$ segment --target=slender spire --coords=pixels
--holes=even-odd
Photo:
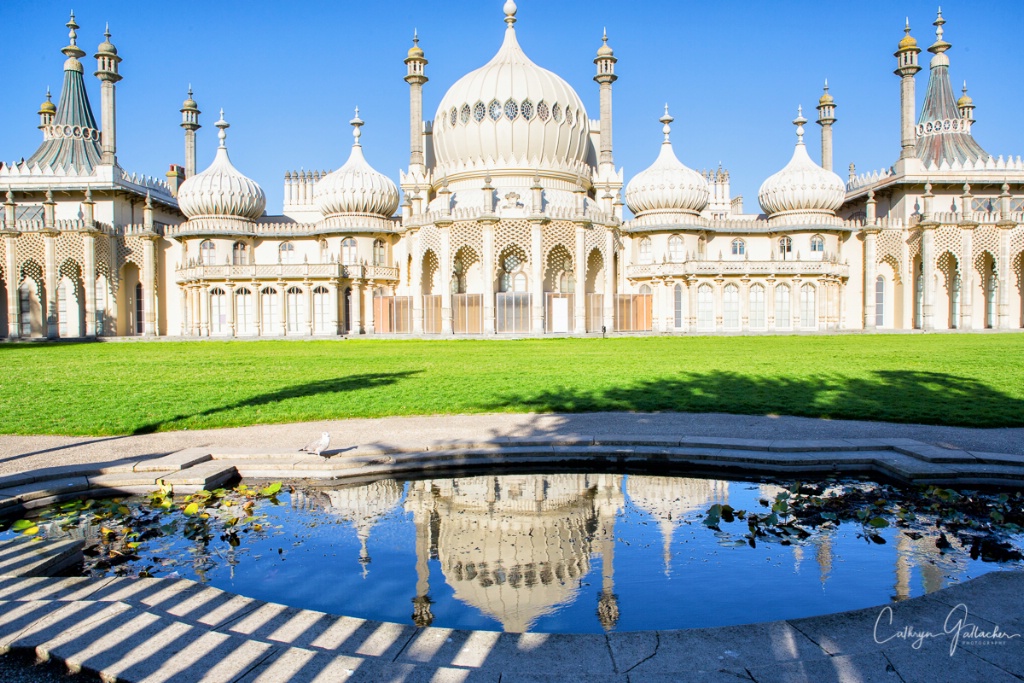
[[[793,124],[796,126],[797,142],[798,146],[804,144],[803,140],[804,130],[803,126],[808,120],[802,116],[802,104],[798,108],[798,116],[793,120]]]
[[[220,118],[214,125],[219,129],[218,136],[220,149],[226,149],[226,129],[230,127],[230,125],[224,118],[224,111],[222,107],[220,110]]]
[[[933,24],[936,28],[936,41],[927,49],[931,52],[937,55],[946,52],[952,45],[944,40],[944,31],[943,26],[946,22],[942,15],[941,7],[938,7],[937,17]]]
[[[514,0],[506,0],[503,9],[506,16],[504,21],[507,23],[509,29],[513,29],[516,22],[517,6]]]
[[[354,137],[353,147],[361,147],[360,137],[361,139],[361,128],[364,124],[364,121],[359,118],[359,108],[355,106],[355,115],[353,119],[351,119],[349,123],[353,126],[353,139]]]
[[[663,125],[663,129],[664,139],[663,144],[671,144],[670,138],[671,126],[670,124],[675,120],[669,113],[669,105],[666,103],[664,107],[664,115],[659,120]]]
[[[86,53],[77,44],[77,30],[79,26],[76,21],[72,10],[69,21],[65,24],[69,29],[69,44],[61,50],[64,55],[68,57],[64,66],[65,71],[72,70],[81,72],[83,70],[79,58],[83,57]]]

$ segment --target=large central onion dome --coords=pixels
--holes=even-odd
[[[399,195],[395,182],[373,169],[364,158],[360,141],[361,134],[360,127],[365,123],[358,117],[358,107],[352,120],[354,142],[350,156],[342,167],[323,177],[315,186],[314,199],[317,206],[327,219],[341,215],[364,214],[387,218],[393,215],[399,205]]]
[[[216,218],[240,219],[246,221],[254,221],[262,215],[266,205],[266,198],[261,186],[238,171],[230,161],[225,143],[228,124],[225,120],[222,109],[220,119],[215,125],[220,129],[218,135],[220,142],[214,161],[206,170],[188,179],[181,185],[177,196],[179,208],[190,219]]]
[[[682,164],[674,153],[670,139],[670,125],[674,119],[669,115],[667,103],[664,116],[659,119],[663,124],[664,139],[660,153],[654,164],[634,177],[627,186],[625,197],[627,205],[636,217],[653,214],[681,214],[698,215],[708,204],[710,193],[708,182],[702,175]]]
[[[584,105],[575,91],[559,76],[534,64],[525,54],[518,43],[514,26],[517,8],[512,0],[505,3],[507,27],[503,44],[491,61],[457,81],[442,98],[434,121],[433,144],[439,170],[449,174],[481,169],[516,168],[562,171],[573,174],[586,173],[590,132],[589,121]]]
[[[798,109],[798,116],[793,122],[797,127],[796,131],[798,140],[791,160],[783,169],[766,179],[759,189],[758,197],[761,207],[770,218],[793,214],[813,214],[835,216],[835,212],[841,205],[845,196],[845,185],[838,175],[823,168],[810,159],[803,141],[803,125],[807,121]]]

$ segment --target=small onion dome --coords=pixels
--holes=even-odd
[[[665,114],[660,120],[663,124],[664,139],[658,157],[650,167],[636,175],[627,186],[625,197],[627,206],[637,216],[652,213],[699,214],[708,204],[710,192],[706,179],[699,173],[687,167],[679,161],[674,152],[670,140],[670,124],[674,119],[670,116],[666,105]]]
[[[961,108],[973,105],[973,101],[971,97],[967,94],[967,89],[966,82],[964,82],[962,93],[963,93],[961,97],[957,100],[957,107]]]
[[[910,34],[909,18],[907,21],[905,27],[905,36],[899,41],[898,48],[900,51],[917,47],[917,41]]]
[[[409,49],[407,54],[408,58],[424,58],[424,51],[419,46],[418,32],[414,30],[414,40],[413,38],[414,45]]]
[[[51,94],[48,87],[45,101],[41,103],[38,113],[41,115],[44,114],[56,114],[56,107],[53,103],[51,98]]]
[[[827,81],[822,95],[819,100],[819,106],[825,106],[834,105],[834,98],[829,94],[828,89]]]
[[[187,97],[184,101],[182,107],[182,111],[187,111],[198,110],[197,102],[193,98],[193,92],[191,86],[189,86]]]
[[[260,186],[237,170],[231,163],[225,143],[228,124],[224,119],[221,109],[221,119],[214,124],[220,129],[218,135],[220,142],[214,161],[207,169],[186,180],[180,187],[177,198],[180,210],[189,218],[222,217],[254,221],[262,215],[266,205],[266,197]]]
[[[612,48],[608,44],[608,40],[606,28],[602,38],[603,43],[597,52],[598,57],[610,57],[614,55]]]
[[[109,30],[109,24],[107,24],[104,35],[106,39],[97,47],[97,53],[117,56],[117,51],[115,46],[110,41],[111,34]]]
[[[398,208],[399,202],[398,188],[392,180],[372,168],[364,158],[360,141],[361,133],[360,128],[364,123],[358,116],[358,108],[352,121],[354,141],[350,157],[342,167],[324,176],[316,185],[314,191],[314,201],[326,218],[343,214],[369,214],[390,218]]]
[[[792,158],[783,169],[766,179],[759,189],[758,198],[762,208],[769,217],[795,213],[822,213],[832,215],[841,205],[845,196],[845,185],[840,177],[816,164],[808,155],[803,140],[803,124],[807,122],[798,109],[798,116],[793,122],[797,127],[797,141]]]

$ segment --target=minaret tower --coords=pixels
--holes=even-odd
[[[44,130],[48,126],[52,124],[56,111],[56,106],[53,104],[49,87],[47,87],[46,99],[40,106],[38,113],[40,117],[40,123],[39,128]]]
[[[972,126],[975,121],[974,116],[974,112],[975,106],[972,99],[968,94],[966,80],[963,85],[962,95],[957,102],[957,106],[963,120],[967,125],[967,129],[969,133]]]
[[[917,46],[917,42],[910,34],[909,18],[905,26],[905,36],[899,41],[898,50],[893,54],[897,59],[897,69],[893,72],[901,78],[901,149],[900,160],[914,157],[916,152],[915,105],[915,75],[922,69],[918,64],[918,54],[922,51]]]
[[[99,46],[95,57],[97,61],[97,70],[94,75],[101,81],[101,93],[102,149],[101,164],[115,166],[116,162],[116,99],[115,84],[122,79],[118,72],[118,66],[122,59],[118,56],[116,48],[110,41],[111,34],[107,25],[104,33],[105,39]]]
[[[615,66],[617,60],[612,49],[608,44],[607,30],[605,30],[602,38],[603,44],[598,50],[594,62],[597,67],[597,73],[593,79],[600,85],[600,138],[599,165],[603,167],[607,166],[612,172],[614,167],[612,147],[612,85],[617,79],[615,72]]]
[[[185,178],[193,177],[196,172],[196,147],[195,132],[200,128],[199,119],[200,111],[193,97],[193,91],[189,85],[187,98],[184,102],[181,110],[182,118],[181,126],[185,131]]]
[[[423,132],[422,87],[429,80],[425,74],[425,67],[428,63],[424,56],[424,52],[419,46],[418,33],[414,31],[413,47],[409,49],[407,57],[404,61],[407,67],[407,73],[405,80],[410,86],[410,166],[409,171],[411,175],[417,175],[421,177],[425,175],[425,166]]]
[[[824,90],[817,107],[819,114],[817,122],[821,127],[821,166],[828,171],[833,171],[832,125],[836,122],[835,113],[835,105],[833,97],[829,93],[829,88],[827,78],[824,84]]]

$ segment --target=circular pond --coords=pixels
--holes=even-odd
[[[921,595],[990,571],[1022,566],[1022,495],[904,488],[857,480],[830,480],[812,484],[766,483],[634,474],[564,472],[381,480],[343,485],[260,483],[187,497],[166,491],[113,501],[76,502],[50,508],[33,520],[7,521],[3,534],[74,535],[87,537],[85,574],[189,578],[246,596],[324,612],[388,621],[470,629],[571,633],[704,627],[803,617],[870,606]]]

